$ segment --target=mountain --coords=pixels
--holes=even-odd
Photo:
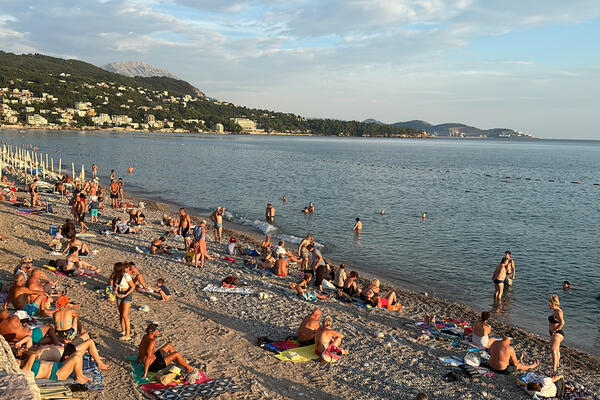
[[[361,122],[363,123],[367,123],[367,124],[371,123],[379,125],[388,125],[378,120],[374,119],[370,118],[372,119],[367,119]]]
[[[143,62],[128,61],[126,62],[115,62],[107,64],[101,66],[102,69],[115,73],[131,77],[161,77],[163,76],[179,80],[178,77],[169,71]]]
[[[424,121],[418,120],[413,120],[411,121],[394,123],[393,126],[410,128],[424,131],[431,135],[440,136],[467,137],[494,137],[525,136],[512,129],[506,128],[502,128],[482,129],[460,123],[446,123],[435,125],[430,124]]]

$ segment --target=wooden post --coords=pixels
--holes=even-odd
[[[82,164],[81,173],[81,177],[82,181],[85,181],[85,175],[84,164]]]
[[[62,173],[62,158],[59,158],[59,163],[58,172],[60,176]]]
[[[77,180],[76,179],[75,172],[74,164],[72,161],[72,173],[73,181]]]
[[[54,173],[55,172],[54,167],[54,161],[52,156],[51,161],[51,171]]]

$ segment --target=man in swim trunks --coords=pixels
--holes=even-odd
[[[356,233],[361,233],[363,228],[362,222],[361,222],[359,217],[356,217],[355,219],[355,223],[353,229]]]
[[[511,252],[510,251],[506,251],[504,257],[508,259],[508,263],[506,268],[507,272],[507,275],[505,281],[504,280],[505,285],[512,286],[514,280],[516,276],[516,269],[514,261],[511,256]]]
[[[271,223],[275,222],[274,221],[275,213],[275,209],[272,205],[271,203],[267,203],[265,216],[267,221]]]
[[[210,220],[213,221],[215,230],[215,241],[218,241],[218,243],[221,243],[222,236],[223,222],[223,217],[225,212],[225,208],[220,206],[210,215]]]
[[[504,287],[504,281],[506,277],[507,271],[508,259],[503,257],[500,264],[498,264],[493,275],[492,280],[495,286],[494,301],[500,302],[502,298]]]
[[[318,321],[322,314],[321,310],[317,307],[311,314],[305,317],[301,323],[297,333],[298,338],[301,346],[306,346],[315,343],[315,333],[319,330],[320,326]]]
[[[98,168],[96,164],[94,163],[91,168],[92,172],[92,179],[95,179],[97,176]]]
[[[51,325],[40,326],[33,329],[23,326],[18,316],[15,315],[11,316],[9,312],[5,310],[0,310],[0,333],[9,343],[15,343],[15,347],[20,347],[24,345],[27,349],[34,345],[43,344],[49,344],[60,345],[54,329]]]
[[[191,224],[191,218],[186,212],[184,208],[180,208],[179,211],[180,216],[178,234],[183,237],[186,248],[189,248],[191,244],[190,232]]]
[[[112,177],[111,182],[111,183],[109,187],[111,203],[112,208],[117,208],[118,203],[117,199],[119,198],[119,194],[120,188],[116,181]]]
[[[538,360],[529,365],[521,363],[517,358],[514,348],[510,345],[512,338],[510,333],[504,333],[501,340],[495,341],[490,347],[488,351],[490,355],[490,358],[485,366],[497,373],[506,375],[514,373],[518,370],[525,371],[536,368],[539,364]]]
[[[186,360],[176,351],[170,342],[155,350],[159,333],[158,326],[157,324],[149,324],[139,346],[137,361],[144,366],[144,378],[147,377],[148,372],[157,372],[166,367],[173,362],[186,369],[189,374],[195,369],[192,366],[188,365]]]
[[[284,259],[284,255],[280,254],[278,259],[275,263],[275,265],[273,268],[273,273],[278,276],[281,277],[286,277],[288,274],[289,267],[289,263]]]
[[[45,311],[46,309],[47,296],[45,292],[40,290],[32,290],[26,287],[25,285],[27,278],[24,274],[17,274],[14,278],[13,284],[9,290],[8,295],[4,302],[4,310],[6,310],[10,301],[17,310],[24,310],[31,317],[35,316],[40,310],[42,315],[47,315]]]

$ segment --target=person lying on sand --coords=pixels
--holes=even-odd
[[[26,371],[31,371],[36,379],[48,379],[56,381],[62,381],[68,379],[71,374],[75,372],[75,378],[78,383],[88,383],[91,379],[84,375],[82,369],[82,353],[77,351],[70,356],[64,363],[56,362],[41,361],[38,359],[41,352],[40,350],[33,352],[28,352],[28,357],[25,361],[21,361],[21,368]]]
[[[178,227],[179,225],[179,221],[178,219],[174,219],[170,217],[166,214],[163,214],[162,221],[165,226],[172,227]]]
[[[63,269],[63,272],[69,275],[80,275],[85,274],[89,275],[95,272],[99,273],[101,269],[86,262],[81,260],[78,255],[78,248],[73,247],[68,251],[68,255],[65,260],[65,265]]]
[[[169,249],[169,247],[164,244],[166,240],[167,239],[163,236],[162,236],[157,239],[154,240],[151,244],[150,249],[152,254],[172,254],[172,253]]]
[[[473,328],[472,343],[481,348],[488,348],[498,339],[488,337],[492,329],[488,322],[490,316],[490,312],[484,311],[481,315],[481,319],[474,324]]]
[[[315,333],[315,354],[321,356],[327,351],[334,352],[340,354],[348,354],[348,351],[340,349],[342,339],[344,338],[344,335],[331,329],[332,323],[332,317],[326,316],[323,322],[323,326]],[[321,357],[321,362],[323,363],[328,362]]]
[[[173,346],[170,342],[155,350],[159,333],[158,324],[149,324],[146,329],[146,333],[141,340],[138,351],[138,356],[136,361],[144,366],[144,373],[143,378],[147,377],[148,372],[157,372],[165,368],[170,364],[174,362],[183,368],[189,373],[195,371],[180,354],[176,352]]]
[[[536,368],[539,364],[538,360],[528,365],[521,362],[517,359],[515,351],[511,344],[512,337],[510,333],[504,333],[501,340],[495,341],[489,348],[490,358],[485,366],[486,367],[497,373],[506,375],[514,373],[518,370],[525,371]]]
[[[18,310],[24,310],[31,317],[35,316],[39,311],[41,315],[47,315],[46,310],[47,296],[45,292],[41,290],[32,290],[26,287],[25,284],[27,279],[24,274],[17,274],[14,278],[13,283],[10,288],[7,297],[4,302],[4,310],[6,310],[9,302]]]
[[[301,323],[297,333],[298,338],[301,346],[306,346],[315,343],[315,335],[320,327],[319,320],[322,314],[321,310],[317,307],[312,313],[304,318]]]
[[[99,370],[107,370],[111,369],[111,366],[105,363],[105,358],[100,357],[97,347],[93,339],[89,338],[89,334],[84,334],[74,339],[71,343],[66,346],[46,345],[39,347],[40,354],[38,360],[43,361],[60,362],[70,358],[73,353],[78,352],[82,354],[89,353],[91,357],[97,364]],[[18,358],[22,354],[24,354],[23,350],[19,350],[16,354]]]
[[[377,295],[371,298],[368,302],[370,304],[374,307],[376,307],[387,308],[396,304],[397,300],[396,295],[394,291],[391,291],[382,296]]]
[[[125,217],[121,216],[114,224],[113,228],[113,232],[123,234],[138,233],[140,232],[142,228],[141,226],[133,227],[128,224],[125,220]]]
[[[78,251],[78,255],[81,256],[88,256],[90,253],[88,246],[83,242],[76,237],[76,235],[71,235],[73,236],[69,237],[69,241],[62,254],[63,255],[67,254],[71,248],[76,248]]]
[[[12,317],[7,310],[2,310],[0,313],[0,334],[10,343],[14,343],[15,348],[23,347],[28,348],[40,344],[49,344],[60,345],[58,338],[56,336],[54,328],[50,325],[39,326],[33,329],[23,326],[18,316],[14,315]]]
[[[362,289],[360,293],[360,298],[363,302],[367,302],[371,301],[372,298],[379,295],[380,291],[380,283],[378,279],[373,279],[370,284],[365,285]]]
[[[537,395],[538,397],[555,398],[564,398],[568,392],[574,390],[574,387],[566,384],[562,375],[556,375],[552,377],[544,377],[536,382],[527,383],[526,390],[533,397]]]

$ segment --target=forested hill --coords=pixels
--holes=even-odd
[[[98,124],[98,118],[91,114],[81,115],[72,111],[76,103],[90,102],[95,115],[126,116],[127,126],[142,125],[150,119],[163,122],[165,126],[194,132],[214,130],[218,123],[222,124],[226,131],[238,132],[243,129],[232,118],[246,118],[255,122],[257,129],[267,132],[308,133],[319,135],[405,137],[418,136],[422,133],[411,128],[329,119],[309,119],[295,114],[249,108],[208,98],[200,91],[186,81],[165,77],[130,77],[110,72],[83,61],[62,59],[38,54],[18,55],[0,51],[0,98],[4,97],[5,108],[3,124],[11,114],[13,121],[16,115],[19,123],[26,124],[28,115],[42,114],[51,126],[88,127]],[[13,93],[14,90],[25,92],[37,102],[22,103],[24,94]],[[113,126],[111,122],[103,122],[103,126]],[[74,114],[70,121],[65,112]]]

